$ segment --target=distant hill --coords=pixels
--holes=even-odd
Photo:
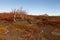
[[[0,13],[0,20],[7,20],[8,21],[9,20],[9,21],[13,21],[14,20],[14,18],[16,19],[21,19],[21,20],[31,20],[32,21],[40,20],[40,21],[55,21],[55,22],[60,22],[60,16],[44,16],[44,15],[38,15],[37,17],[36,15],[29,15],[23,12],[10,12],[10,13]],[[15,17],[14,17],[15,16]]]

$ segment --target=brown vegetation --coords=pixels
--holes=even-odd
[[[7,40],[42,40],[42,37],[43,37],[44,40],[44,37],[42,36],[43,35],[43,31],[42,30],[45,30],[45,28],[44,27],[47,27],[47,30],[49,30],[49,33],[51,29],[48,29],[47,25],[50,25],[54,27],[54,30],[55,28],[60,28],[60,16],[34,16],[34,15],[27,15],[27,14],[24,14],[24,12],[10,12],[10,13],[0,13],[0,33],[2,36],[0,36],[1,37],[3,38],[4,37],[4,38],[7,38]],[[6,30],[8,30],[8,32],[6,33]],[[9,26],[7,28],[5,26]],[[50,38],[51,40],[55,40]],[[0,38],[0,40],[3,40]],[[49,40],[49,38],[47,38]],[[2,27],[1,26],[2,25]],[[3,33],[5,33],[3,34]],[[46,34],[46,35],[48,35]],[[7,35],[9,35],[7,36]],[[15,20],[15,21],[14,20]],[[3,26],[4,25],[4,26]],[[53,29],[53,28],[52,28]],[[5,31],[4,31],[5,30]],[[48,32],[48,31],[47,31]],[[4,39],[5,40],[5,39]],[[57,40],[57,39],[56,40]]]

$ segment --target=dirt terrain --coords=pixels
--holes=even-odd
[[[38,16],[34,15],[36,16],[32,15],[28,15],[22,12],[18,13],[19,12],[11,12],[9,13],[0,13],[0,40],[60,40],[60,16],[43,16],[45,15],[41,16],[41,15]]]

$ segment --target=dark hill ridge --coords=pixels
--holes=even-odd
[[[14,17],[15,14],[17,18],[18,17],[22,17],[22,16],[26,18],[27,16],[27,18],[32,17],[36,18],[37,19],[47,18],[52,20],[53,19],[57,19],[57,21],[60,17],[60,16],[49,16],[39,15],[41,16],[37,15],[39,16],[34,15],[30,15],[22,13],[16,13],[10,12],[12,13],[0,13],[0,19],[9,18],[10,17]]]
[[[30,15],[26,14],[23,12],[12,12],[8,13],[0,13],[0,40],[60,40],[60,16],[50,16],[40,15],[38,16],[34,15]]]

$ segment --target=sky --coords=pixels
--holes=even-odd
[[[36,15],[41,15],[45,14],[52,15],[59,15],[60,17],[60,0],[0,0],[0,12],[9,12],[15,9],[20,9],[22,7],[23,10],[27,10],[25,11],[29,14]]]

